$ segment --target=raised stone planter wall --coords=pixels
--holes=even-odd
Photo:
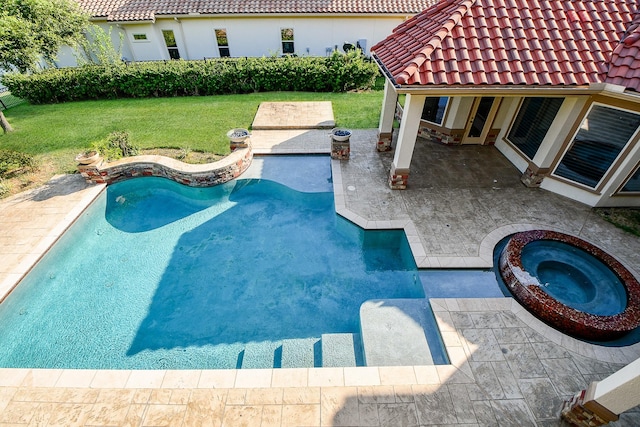
[[[173,180],[182,184],[195,187],[207,187],[224,183],[241,175],[251,165],[253,154],[250,144],[245,148],[239,148],[224,158],[216,162],[205,164],[189,164],[167,157],[156,155],[148,155],[128,157],[111,163],[106,163],[101,159],[89,165],[78,165],[78,170],[88,183],[103,183],[110,184],[131,178],[148,176],[161,177]]]

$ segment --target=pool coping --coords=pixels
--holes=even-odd
[[[39,241],[28,253],[28,255],[12,269],[4,280],[0,284],[0,304],[12,292],[25,275],[29,273],[31,270],[47,252],[102,192],[106,188],[106,184],[97,184],[87,188],[86,193],[69,212],[65,215],[61,221],[44,236]]]
[[[405,366],[378,366],[331,368],[220,369],[188,370],[132,370],[0,368],[0,386],[15,387],[19,386],[42,387],[105,388],[135,389],[140,388],[260,388],[413,385],[435,385],[447,383],[475,383],[469,363],[473,351],[472,346],[464,339],[461,328],[456,328],[450,318],[452,312],[500,311],[513,313],[520,321],[550,341],[574,353],[605,362],[627,364],[640,357],[640,343],[623,347],[608,347],[591,344],[570,337],[550,327],[532,315],[513,298],[429,298],[443,342],[451,363],[447,365]],[[487,268],[493,266],[493,246],[504,237],[517,231],[542,228],[534,224],[522,224],[506,226],[495,230],[485,237],[481,246],[481,257],[471,257],[460,263],[450,263],[448,258],[419,256],[424,250],[412,220],[369,221],[346,209],[339,160],[331,160],[336,213],[366,229],[404,229],[419,268]],[[28,272],[64,232],[105,189],[106,185],[96,185],[35,248],[41,252],[20,263],[16,271],[23,271],[20,277]],[[484,262],[479,265],[473,263],[479,258]],[[18,278],[11,289],[18,284]]]
[[[476,345],[467,341],[463,336],[462,329],[454,326],[449,315],[454,312],[510,312],[526,325],[546,338],[572,352],[604,362],[627,364],[640,357],[640,344],[614,348],[588,344],[567,336],[551,328],[533,316],[513,299],[506,298],[473,298],[429,299],[451,363],[447,365],[379,366],[333,368],[218,369],[186,370],[55,369],[0,368],[0,386],[13,387],[92,388],[148,389],[213,388],[225,389],[374,386],[463,384],[474,383],[475,379],[469,361]]]

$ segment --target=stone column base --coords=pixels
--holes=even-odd
[[[350,140],[348,139],[345,141],[337,141],[333,138],[331,138],[331,158],[338,160],[349,160],[350,154]]]
[[[408,182],[409,173],[409,169],[397,169],[393,166],[391,167],[389,178],[389,185],[391,189],[398,190],[402,190],[406,189]]]
[[[612,421],[618,420],[618,415],[613,413],[603,406],[594,400],[589,400],[585,401],[585,395],[588,393],[587,390],[583,390],[568,400],[564,402],[561,412],[561,418],[570,424],[577,427],[593,427],[605,425]]]
[[[378,139],[377,146],[376,148],[378,152],[384,152],[391,151],[392,149],[391,145],[392,141],[392,132],[378,132]]]
[[[534,171],[530,165],[522,175],[520,179],[522,183],[526,186],[531,188],[540,187],[541,183],[548,173],[550,169],[538,169]]]

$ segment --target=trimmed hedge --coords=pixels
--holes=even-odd
[[[357,52],[345,54],[336,52],[328,57],[295,57],[229,58],[210,60],[133,63],[128,65],[90,66],[47,70],[30,75],[11,73],[3,76],[2,81],[14,95],[27,100],[33,104],[51,103],[95,99],[103,99],[231,94],[270,91],[340,92],[351,90],[371,88],[378,73],[377,66]]]

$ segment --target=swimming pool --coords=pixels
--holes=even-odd
[[[140,178],[110,186],[0,306],[0,367],[124,369],[194,369],[322,366],[322,339],[325,334],[351,336],[357,364],[364,364],[358,346],[359,306],[368,299],[424,298],[424,291],[403,231],[366,232],[335,214],[331,189],[329,158],[316,157],[295,173],[293,188],[266,179],[243,179],[212,188],[198,189],[186,187],[158,178]],[[293,173],[289,167],[263,160],[261,175]],[[447,363],[442,348],[430,345],[435,363]]]

